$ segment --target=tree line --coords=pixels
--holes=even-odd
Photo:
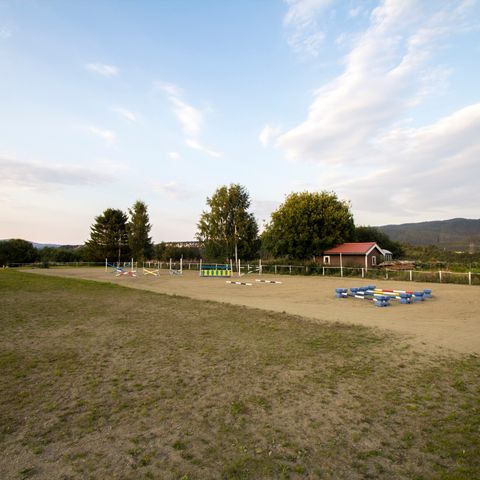
[[[45,248],[37,251],[30,243],[22,240],[12,240],[0,242],[0,264],[37,261],[52,262],[86,261],[99,262],[107,258],[113,262],[123,262],[133,258],[138,261],[158,259],[162,260],[183,258],[192,259],[204,258],[221,261],[237,258],[248,260],[256,258],[280,258],[292,260],[313,260],[325,250],[341,243],[351,241],[376,241],[381,247],[389,250],[398,258],[403,252],[401,245],[390,240],[387,235],[372,227],[355,227],[350,202],[339,199],[333,191],[291,193],[272,215],[261,234],[256,219],[250,210],[251,202],[249,194],[244,186],[237,184],[219,187],[206,201],[207,207],[202,213],[198,222],[196,237],[200,247],[177,247],[163,243],[154,245],[150,236],[151,228],[147,205],[138,199],[126,213],[119,209],[109,208],[96,217],[90,229],[90,237],[82,247]]]

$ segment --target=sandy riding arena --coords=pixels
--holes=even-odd
[[[411,342],[424,344],[436,350],[441,349],[459,352],[480,354],[480,291],[479,287],[445,284],[427,284],[376,280],[377,287],[392,289],[422,290],[429,287],[433,292],[433,298],[409,305],[401,305],[395,301],[388,308],[377,308],[369,301],[350,298],[337,300],[334,293],[337,287],[349,288],[375,282],[354,278],[308,277],[296,276],[251,275],[229,279],[221,278],[199,278],[198,272],[184,271],[183,276],[169,275],[168,271],[162,271],[159,277],[143,276],[140,268],[137,277],[118,277],[99,268],[28,270],[34,273],[109,282],[133,288],[143,289],[171,295],[179,295],[202,300],[209,300],[292,314],[323,321],[351,323],[391,330],[406,335]],[[255,282],[256,279],[281,281],[281,284]],[[253,285],[228,284],[226,280],[247,282]]]

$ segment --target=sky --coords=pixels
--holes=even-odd
[[[88,240],[93,219],[107,208],[129,209],[137,199],[148,204],[154,242],[194,240],[199,215],[207,208],[206,200],[219,186],[238,182],[248,190],[260,228],[291,192],[327,190],[350,202],[356,225],[380,225],[464,217],[480,218],[480,4],[473,0],[261,0],[226,1],[222,0],[123,0],[80,2],[69,0],[0,0],[0,238],[21,238],[44,243],[80,244]]]

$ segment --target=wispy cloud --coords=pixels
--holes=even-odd
[[[172,151],[170,152],[168,152],[168,156],[171,160],[175,160],[176,161],[181,160],[182,157],[181,156],[178,152]]]
[[[352,200],[355,210],[369,217],[375,212],[378,224],[429,218],[446,218],[461,211],[462,215],[479,216],[475,210],[480,198],[474,179],[480,178],[480,136],[480,104],[471,105],[453,112],[441,119],[427,121],[423,127],[410,127],[411,111],[430,97],[442,94],[447,88],[451,70],[445,65],[436,65],[434,61],[437,50],[443,48],[453,36],[468,33],[478,13],[474,2],[457,0],[450,2],[431,3],[414,0],[383,0],[370,14],[368,27],[351,39],[351,49],[343,58],[344,69],[336,78],[318,88],[303,122],[280,135],[275,144],[291,158],[322,164],[322,175],[318,180],[318,188],[334,189],[342,196]]]
[[[172,84],[160,82],[156,82],[156,87],[160,90],[167,94],[168,99],[171,103],[173,112],[182,127],[185,134],[190,136],[194,136],[199,134],[204,122],[204,116],[202,112],[188,103],[184,99],[182,90],[178,87]]]
[[[85,65],[85,68],[90,71],[105,77],[111,77],[119,75],[119,71],[118,67],[111,65],[99,63],[91,63]]]
[[[278,137],[281,132],[281,128],[277,126],[272,126],[268,124],[264,126],[264,127],[261,131],[258,138],[260,142],[263,146],[267,146],[277,137]]]
[[[165,93],[172,106],[172,110],[181,126],[186,138],[184,143],[191,148],[217,158],[222,156],[222,153],[211,148],[205,146],[200,142],[199,137],[205,123],[204,112],[193,106],[184,99],[185,95],[182,89],[175,85],[170,83],[160,82],[155,82],[154,87]]]
[[[0,154],[0,168],[4,185],[14,189],[31,189],[40,190],[57,186],[75,186],[96,185],[111,181],[111,176],[97,170],[91,169],[76,165],[56,164],[47,164],[39,162],[19,160],[12,156],[8,156]]]
[[[4,39],[5,40],[11,37],[12,35],[12,34],[11,30],[5,27],[0,27],[0,39]]]
[[[178,184],[176,181],[172,181],[162,184],[155,184],[153,188],[156,191],[167,194],[167,195],[176,200],[183,200],[193,197],[195,192],[191,189],[190,189],[183,185]]]
[[[197,150],[207,154],[210,156],[217,158],[221,158],[223,154],[219,151],[210,148],[205,146],[198,141],[193,139],[186,139],[185,142],[187,146],[195,150]]]
[[[325,38],[325,34],[321,29],[318,22],[319,17],[331,4],[333,0],[285,0],[285,3],[289,6],[284,18],[284,24],[288,32],[288,43],[294,50],[300,53],[306,53],[313,56],[317,56]]]
[[[135,124],[138,120],[138,116],[133,112],[125,108],[121,107],[113,107],[112,106],[111,111],[118,114],[119,115],[123,118]]]
[[[116,134],[114,131],[96,127],[97,126],[88,126],[87,129],[88,131],[99,138],[100,138],[108,144],[111,145],[115,142],[116,138]]]
[[[427,62],[435,49],[441,45],[441,40],[454,31],[460,31],[468,19],[468,13],[457,4],[438,4],[443,7],[435,12],[425,11],[425,4],[412,0],[392,1],[386,0],[371,13],[370,25],[365,32],[358,37],[354,46],[344,59],[345,69],[339,76],[317,90],[305,121],[279,137],[277,144],[290,157],[324,163],[339,163],[360,161],[371,157],[376,138],[403,118],[408,109],[422,101],[424,97],[437,91],[438,76],[430,73],[435,70]],[[440,75],[441,83],[445,84],[445,75]]]

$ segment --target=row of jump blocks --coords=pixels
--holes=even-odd
[[[349,297],[373,301],[374,305],[378,307],[385,307],[390,305],[390,300],[399,300],[399,304],[409,304],[415,302],[423,301],[427,298],[432,298],[432,290],[428,289],[424,289],[423,291],[413,291],[391,290],[376,288],[375,284],[366,286],[350,288],[350,292],[345,288],[336,288],[336,298],[347,298]]]

